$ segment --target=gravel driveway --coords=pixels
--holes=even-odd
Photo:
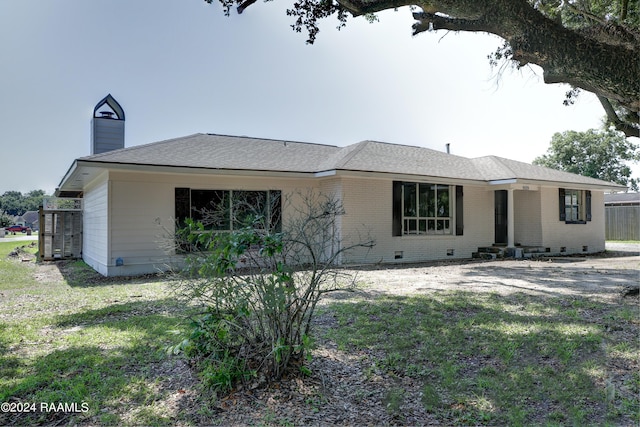
[[[449,290],[463,290],[485,292],[496,292],[502,294],[517,292],[594,295],[602,297],[617,297],[622,289],[627,286],[638,286],[640,279],[640,244],[617,243],[607,244],[607,253],[589,256],[543,257],[532,259],[481,261],[471,260],[372,268],[364,268],[358,272],[358,281],[365,284],[365,293],[378,294],[410,294]]]

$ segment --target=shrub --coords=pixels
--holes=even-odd
[[[180,231],[179,247],[188,249],[180,282],[180,294],[190,302],[203,305],[205,310],[200,317],[194,320],[192,333],[178,348],[197,361],[201,374],[208,385],[219,390],[228,390],[237,382],[253,378],[259,381],[279,379],[288,368],[295,366],[308,373],[303,364],[310,354],[310,326],[317,305],[323,295],[340,290],[352,290],[355,286],[355,277],[338,268],[343,255],[356,248],[371,248],[375,243],[369,239],[350,242],[340,239],[337,221],[344,211],[340,203],[331,197],[310,194],[297,196],[296,205],[281,231],[276,231],[259,212],[249,215],[243,210],[244,226],[230,232],[208,231],[206,221],[198,223],[188,220]]]

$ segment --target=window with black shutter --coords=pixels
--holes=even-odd
[[[588,221],[592,221],[591,196],[591,192],[590,191],[559,188],[559,220],[569,224],[584,224]]]
[[[392,236],[412,235],[462,235],[463,227],[462,186],[453,186],[441,184],[394,181],[392,192]]]

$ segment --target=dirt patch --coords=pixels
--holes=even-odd
[[[468,261],[358,270],[358,280],[365,284],[365,292],[372,294],[410,294],[457,290],[479,292],[493,292],[501,294],[520,292],[537,294],[578,295],[590,295],[607,298],[614,297],[626,286],[637,284],[640,257],[636,256],[613,257],[605,256],[555,257],[520,260],[480,261]]]

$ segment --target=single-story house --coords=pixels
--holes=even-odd
[[[56,192],[59,197],[83,198],[82,259],[103,275],[128,275],[155,272],[173,256],[162,243],[162,227],[171,233],[176,220],[191,215],[206,204],[236,192],[257,192],[266,197],[312,191],[331,195],[342,202],[346,213],[339,221],[340,234],[344,240],[365,228],[377,244],[370,251],[353,252],[343,263],[404,263],[457,258],[469,258],[482,247],[535,248],[547,253],[593,253],[605,250],[604,192],[625,190],[621,185],[494,156],[471,159],[425,148],[372,141],[365,141],[343,147],[310,143],[210,134],[195,134],[189,136],[103,152],[76,159],[63,177]],[[283,222],[291,213],[284,207],[277,212]]]
[[[605,207],[626,206],[640,206],[640,193],[634,192],[624,192],[622,193],[614,193],[606,194],[604,199]]]
[[[30,228],[35,231],[39,230],[39,215],[37,211],[28,211],[23,214],[21,218],[24,223],[24,225]]]

